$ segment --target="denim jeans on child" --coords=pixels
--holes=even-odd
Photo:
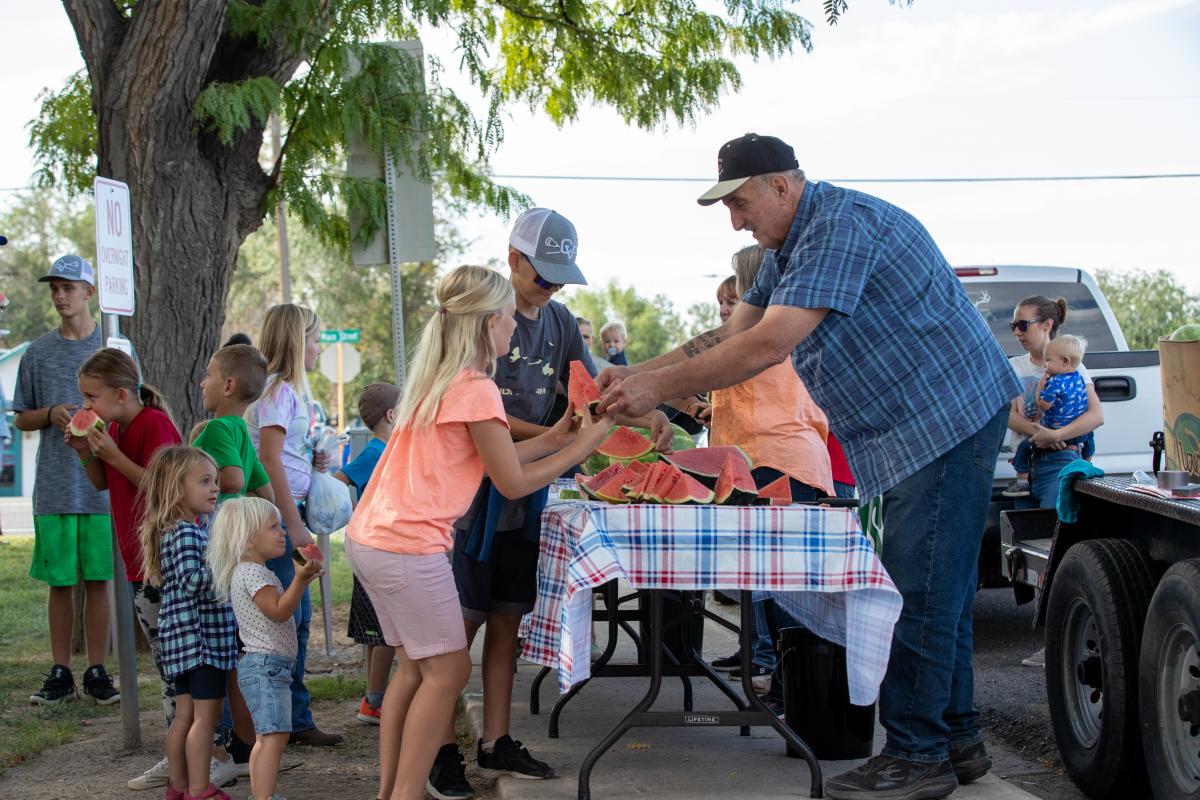
[[[245,652],[239,660],[237,674],[238,684],[253,719],[256,734],[261,735],[292,731],[292,698],[290,686],[295,665],[295,659],[279,655],[253,652]]]
[[[304,683],[305,661],[309,636],[312,610],[309,590],[306,588],[299,606],[294,615],[297,632],[297,653],[291,679],[292,711],[292,732],[299,733],[315,728],[310,708],[310,694]],[[295,575],[295,565],[291,554],[293,545],[289,535],[287,539],[285,552],[283,556],[265,561],[266,565],[280,580],[285,590],[289,587]]]
[[[1008,417],[1007,405],[982,428],[883,494],[882,561],[903,598],[903,610],[895,627],[888,669],[880,690],[879,718],[887,733],[884,755],[933,764],[948,759],[949,746],[968,746],[982,740],[973,699],[973,640],[972,613],[977,581],[979,553],[999,450]]]
[[[1024,474],[1030,473],[1032,448],[1028,438],[1023,438],[1016,447],[1012,461],[1014,469],[1017,473]],[[1095,452],[1095,439],[1094,432],[1090,432],[1084,435],[1065,440],[1063,444],[1077,446],[1080,457],[1089,460]]]

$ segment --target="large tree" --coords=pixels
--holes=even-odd
[[[1167,270],[1137,270],[1123,273],[1099,271],[1096,278],[1118,321],[1130,349],[1158,349],[1159,338],[1170,335],[1179,325],[1200,322],[1200,295],[1190,292]]]
[[[352,139],[399,154],[404,168],[424,178],[436,177],[460,203],[506,212],[520,197],[487,179],[486,159],[502,139],[501,112],[514,103],[540,109],[560,125],[571,121],[589,103],[611,106],[629,123],[650,129],[666,121],[689,123],[740,84],[733,56],[772,57],[809,44],[809,23],[776,0],[726,0],[719,8],[689,0],[199,0],[63,0],[87,68],[45,99],[31,133],[48,181],[65,181],[75,192],[86,191],[95,173],[124,181],[132,186],[135,270],[140,312],[129,326],[151,380],[165,388],[186,422],[200,415],[198,393],[191,390],[216,344],[239,247],[281,198],[324,241],[347,246],[350,209],[365,219],[364,238],[385,220],[382,182],[350,179],[336,169]],[[372,37],[413,38],[422,26],[453,32],[459,65],[488,102],[482,115],[439,83],[436,60],[422,82],[421,65],[393,48],[368,43]],[[263,161],[264,131],[270,112],[282,116],[284,132],[281,157]],[[834,22],[846,3],[824,2],[825,14]]]

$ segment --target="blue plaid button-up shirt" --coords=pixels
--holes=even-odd
[[[806,183],[789,235],[780,251],[768,251],[755,283],[742,299],[758,307],[773,305],[831,309],[822,322],[793,352],[793,365],[818,405],[827,413],[831,428],[842,443],[862,497],[878,496],[931,462],[983,426],[1023,389],[1005,356],[929,233],[912,215],[873,196],[823,183]]]
[[[203,664],[227,671],[236,667],[236,623],[230,604],[217,599],[212,589],[212,577],[205,558],[209,537],[206,530],[192,523],[180,522],[172,531],[163,535],[160,560],[163,580],[158,626],[161,666],[165,675],[173,679]]]

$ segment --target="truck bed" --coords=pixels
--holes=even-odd
[[[1162,498],[1131,491],[1126,488],[1132,483],[1131,478],[1123,476],[1106,477],[1078,481],[1075,485],[1075,491],[1082,494],[1129,508],[1145,511],[1188,524],[1200,526],[1200,499]]]

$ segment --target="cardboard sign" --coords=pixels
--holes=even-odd
[[[1200,481],[1200,341],[1191,342],[1162,339],[1159,344],[1164,413],[1163,429],[1165,441],[1166,470],[1187,470],[1193,482]]]

